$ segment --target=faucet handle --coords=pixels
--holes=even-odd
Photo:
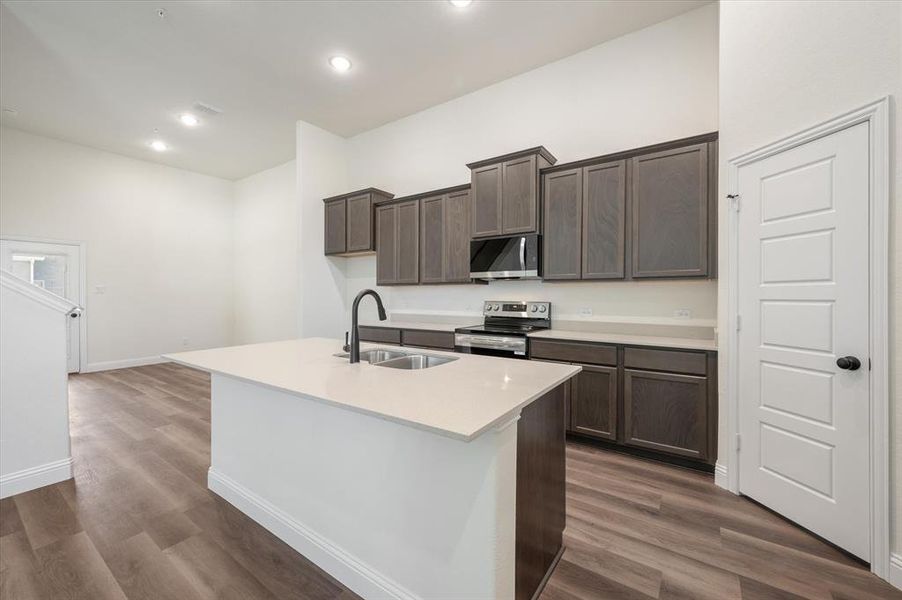
[[[351,348],[349,341],[349,333],[347,330],[345,333],[345,342],[342,348],[344,352],[350,352]]]

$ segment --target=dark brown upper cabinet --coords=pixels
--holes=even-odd
[[[555,280],[580,279],[582,268],[581,238],[583,214],[582,198],[583,192],[583,170],[578,168],[554,173],[543,178],[544,235],[543,240],[543,279]]]
[[[324,254],[329,255],[355,255],[372,253],[375,249],[375,242],[373,208],[376,202],[393,198],[392,194],[372,187],[363,190],[324,199],[325,226],[324,239]]]
[[[398,253],[397,272],[392,271],[396,263],[379,247],[377,254],[384,266],[381,272],[392,276],[385,277],[379,276],[379,258],[377,258],[377,279],[379,283],[406,284],[419,283],[423,284],[458,283],[469,282],[470,204],[470,185],[462,185],[395,199],[377,206],[377,214],[391,206],[406,207],[418,202],[419,229],[417,238],[419,246],[418,254],[405,251],[414,241],[409,236],[411,229],[405,220],[405,211],[401,208],[395,216],[383,216],[387,227],[393,227],[398,237]],[[412,275],[412,270],[417,270],[417,278]]]
[[[623,279],[625,272],[625,258],[626,236],[625,224],[626,212],[626,161],[615,161],[583,168],[583,186],[582,211],[583,219],[582,252],[582,279]]]
[[[471,236],[475,238],[524,233],[539,232],[541,227],[539,204],[539,170],[552,165],[557,161],[543,146],[467,164],[471,171]]]
[[[708,248],[709,190],[708,143],[701,143],[684,147],[641,155],[631,159],[632,278],[658,277],[691,277],[708,276]]]
[[[551,280],[602,279],[620,279],[624,278],[626,189],[626,161],[616,161],[592,166],[552,172],[543,176],[544,235],[543,239],[544,265],[543,278]]]
[[[471,193],[469,185],[448,192],[444,197],[444,225],[443,229],[444,255],[444,283],[463,283],[470,282],[470,221]]]
[[[444,233],[444,196],[436,196],[422,199],[420,207],[421,231],[420,242],[421,246],[420,255],[420,282],[425,284],[430,283],[442,283],[444,279],[444,245],[443,241]]]
[[[698,277],[714,277],[716,261],[716,133],[698,136],[552,167],[542,171],[543,220],[543,278],[550,280]]]
[[[376,219],[376,272],[378,285],[415,284],[419,282],[419,200],[377,205],[375,209]]]

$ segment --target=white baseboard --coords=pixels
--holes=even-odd
[[[0,498],[4,498],[70,479],[73,475],[72,457],[22,470],[0,477]]]
[[[87,373],[111,370],[134,367],[163,363],[168,361],[159,356],[152,356],[148,357],[89,363],[81,373]]]
[[[729,490],[729,484],[727,472],[727,467],[720,463],[716,463],[715,466],[714,477],[715,483],[718,487]]]
[[[894,553],[890,555],[888,579],[891,585],[895,586],[897,588],[902,589],[902,554]]]
[[[393,598],[405,600],[419,600],[419,597],[322,536],[310,529],[264,499],[228,477],[215,471],[211,466],[208,472],[208,488],[220,496],[359,595],[365,598]]]

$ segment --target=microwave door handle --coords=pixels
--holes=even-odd
[[[520,255],[519,253],[521,271],[526,271],[526,260],[525,255],[526,237],[524,236],[520,238]]]

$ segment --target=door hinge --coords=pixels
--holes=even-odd
[[[740,206],[741,194],[727,194],[727,198],[731,200],[731,206],[736,212],[740,212]]]
[[[737,453],[741,448],[741,436],[740,434],[736,434],[736,447]]]
[[[737,315],[736,317],[735,330],[740,332],[741,328],[741,315]]]

